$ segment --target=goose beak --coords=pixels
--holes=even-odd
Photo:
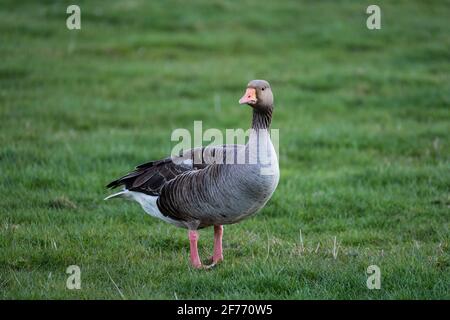
[[[257,100],[256,95],[256,89],[252,88],[247,88],[245,93],[241,99],[239,100],[239,104],[247,104],[252,105],[256,104]]]

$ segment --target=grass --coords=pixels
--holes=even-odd
[[[449,1],[378,1],[382,11],[382,30],[370,31],[365,27],[367,1],[218,1],[203,0],[187,5],[185,1],[77,1],[82,11],[82,31],[68,31],[65,26],[67,1],[2,1],[0,15],[0,297],[4,299],[210,299],[214,298],[277,299],[450,299],[449,206],[450,68]],[[280,128],[280,184],[270,203],[257,215],[241,224],[224,227],[225,262],[209,272],[189,268],[187,231],[160,222],[143,213],[138,205],[122,201],[104,202],[105,184],[141,162],[166,156],[175,144],[169,140],[172,130],[180,127],[192,130],[194,120],[203,120],[203,128],[248,128],[251,110],[236,105],[248,80],[255,78],[269,79],[274,89],[276,101],[273,128]],[[66,268],[73,263],[81,268],[82,290],[66,290]],[[366,268],[373,263],[381,268],[381,290],[368,290]],[[200,251],[205,259],[212,251],[212,229],[201,230]]]

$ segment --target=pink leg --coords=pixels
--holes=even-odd
[[[191,263],[194,268],[201,268],[202,266],[198,251],[197,245],[199,236],[199,234],[197,230],[189,230],[188,234],[190,242],[190,257]]]
[[[217,263],[223,260],[222,243],[223,230],[223,226],[221,225],[217,225],[219,226],[214,226],[214,248],[213,259],[212,257],[213,264]]]

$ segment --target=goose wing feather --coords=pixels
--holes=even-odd
[[[154,196],[159,196],[163,187],[170,181],[184,173],[203,169],[216,162],[211,158],[218,159],[214,157],[220,154],[221,159],[224,159],[226,154],[229,150],[236,150],[240,145],[223,145],[221,146],[214,146],[194,148],[183,153],[178,157],[170,157],[160,160],[147,162],[137,166],[133,171],[109,183],[106,188],[115,188],[123,185],[126,189],[143,193]],[[210,156],[205,157],[206,154]]]

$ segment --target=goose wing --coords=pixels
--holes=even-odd
[[[223,162],[221,163],[212,163],[201,169],[193,171],[184,172],[168,182],[161,188],[157,203],[158,207],[162,214],[173,219],[193,223],[192,228],[202,227],[214,224],[223,224],[235,220],[237,214],[244,214],[252,211],[253,204],[258,193],[252,185],[259,182],[253,180],[254,172],[259,173],[259,165],[242,165]],[[236,145],[215,151],[219,152],[223,150],[231,151],[227,154],[236,157],[241,149],[245,154],[245,146]]]
[[[234,150],[241,146],[238,145],[224,145],[220,146],[213,146],[194,148],[183,153],[178,157],[170,157],[160,160],[147,162],[137,166],[133,171],[109,183],[106,188],[115,188],[123,185],[127,190],[141,192],[149,195],[156,196],[160,195],[162,187],[181,174],[192,171],[203,169],[217,162],[217,159],[224,161],[226,155],[229,150]]]

